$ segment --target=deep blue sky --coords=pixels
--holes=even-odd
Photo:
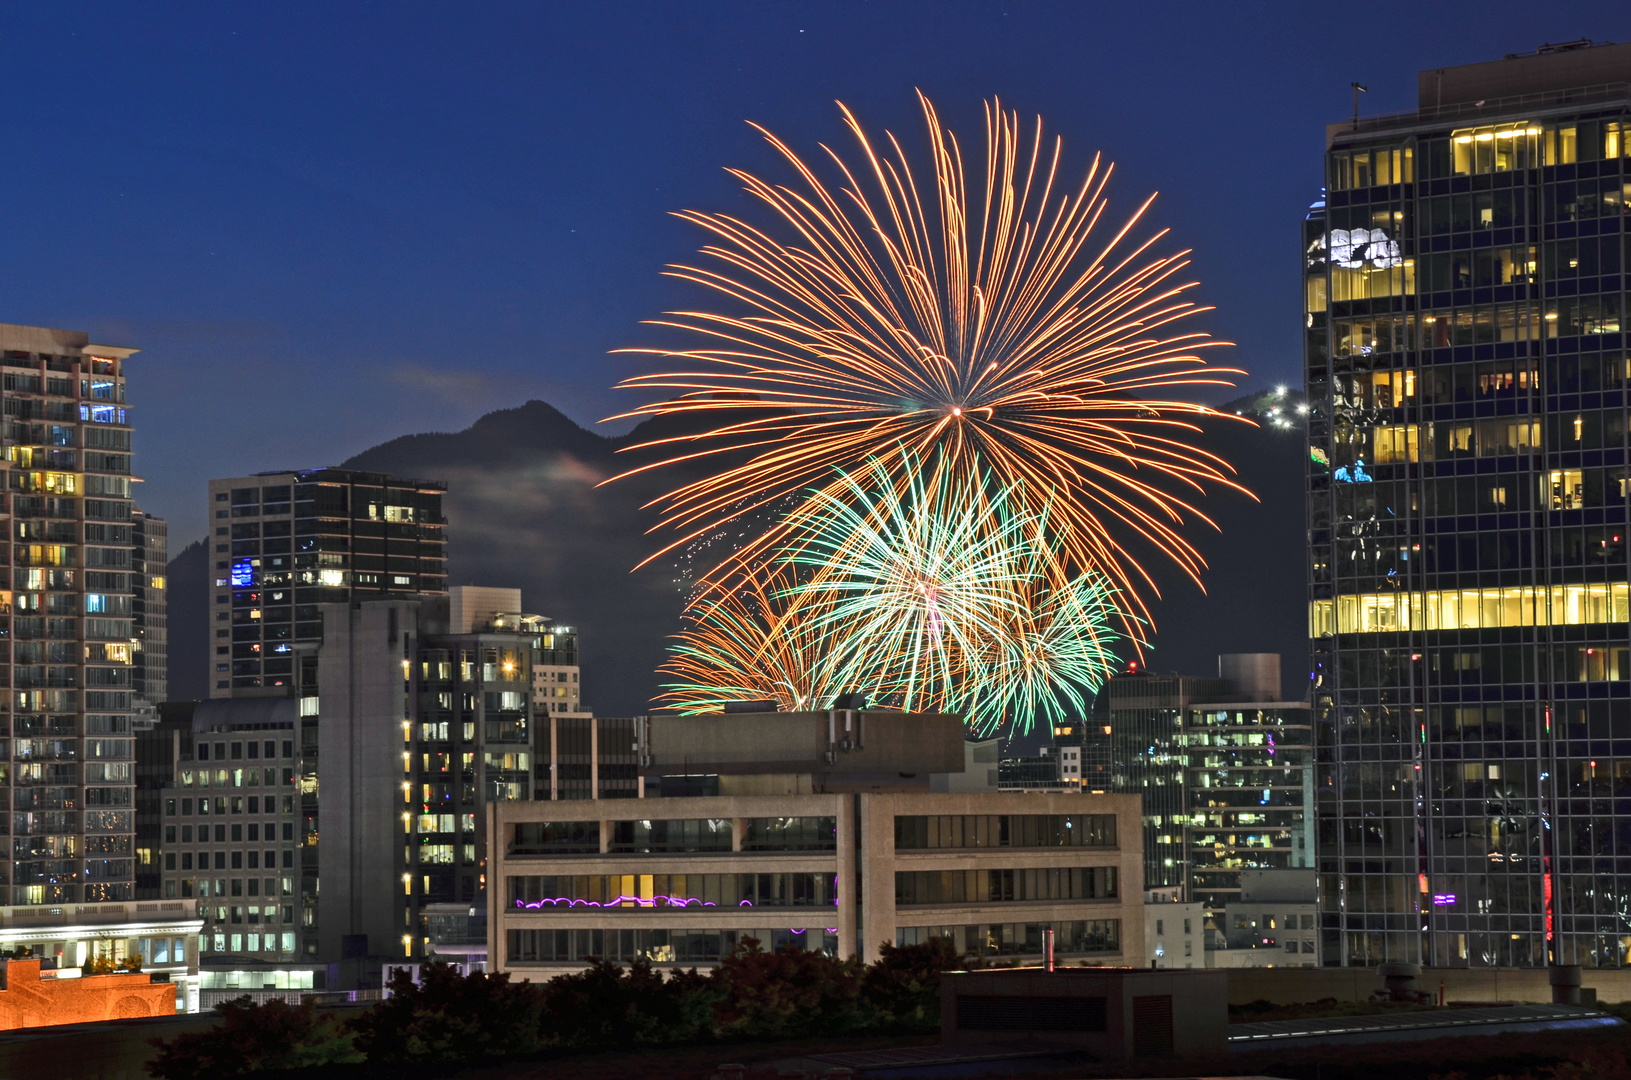
[[[131,366],[143,504],[171,520],[174,546],[202,534],[207,477],[333,463],[398,433],[459,429],[485,411],[540,396],[587,425],[628,404],[608,389],[626,365],[607,350],[647,339],[637,323],[677,297],[657,271],[694,250],[698,238],[666,211],[745,207],[722,166],[775,167],[745,119],[762,122],[802,149],[842,138],[834,98],[921,146],[912,88],[922,87],[973,144],[982,99],[994,93],[1064,136],[1074,172],[1099,148],[1118,164],[1117,203],[1162,191],[1154,213],[1195,256],[1215,334],[1240,343],[1232,357],[1255,385],[1298,379],[1296,220],[1317,191],[1324,124],[1349,112],[1349,80],[1368,82],[1367,113],[1413,108],[1416,69],[1487,60],[1554,40],[1631,38],[1626,3],[1416,3],[1389,4],[880,3],[764,4],[9,4],[0,9],[4,78],[0,321],[89,329],[94,339],[143,348]]]

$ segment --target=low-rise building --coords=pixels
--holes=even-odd
[[[1205,945],[1205,929],[1206,915],[1203,904],[1182,901],[1179,888],[1149,890],[1145,896],[1145,963],[1151,968],[1203,968],[1208,966]]]
[[[174,987],[176,1012],[198,1012],[199,968],[198,943],[202,925],[193,900],[159,900],[134,902],[0,907],[0,959],[39,962],[44,978],[77,978],[100,959],[120,966],[131,965]]]
[[[644,799],[510,803],[490,805],[489,968],[533,978],[584,965],[592,957],[693,965],[714,963],[750,937],[769,950],[788,945],[873,960],[882,944],[908,945],[945,937],[964,955],[994,958],[1041,956],[1045,930],[1054,930],[1056,956],[1066,963],[1140,964],[1145,951],[1141,892],[1135,888],[1143,858],[1137,843],[1138,799],[1127,796],[941,793],[938,774],[961,772],[967,757],[957,717],[846,709],[809,713],[729,713],[703,717],[653,716],[630,720]]]
[[[1222,925],[1209,942],[1208,967],[1318,967],[1321,959],[1315,870],[1311,869],[1242,870],[1240,899],[1230,901],[1217,921]]]

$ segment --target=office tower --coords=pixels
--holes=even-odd
[[[1099,695],[1096,722],[1110,728],[1117,790],[1143,796],[1145,891],[1176,891],[1184,900],[1202,904],[1211,926],[1238,891],[1241,870],[1305,867],[1312,861],[1313,818],[1309,804],[1312,735],[1307,703],[1280,701],[1280,665],[1276,654],[1225,654],[1219,658],[1218,677],[1200,678],[1133,670],[1113,676]]]
[[[446,485],[341,469],[318,469],[211,481],[209,485],[212,673],[211,696],[288,696],[297,682],[296,655],[311,655],[322,633],[321,604],[446,592],[446,540],[441,501]]]
[[[1184,713],[1182,742],[1185,767],[1182,862],[1186,871],[1185,899],[1202,904],[1210,924],[1219,922],[1225,908],[1241,899],[1243,873],[1300,870],[1312,881],[1315,819],[1313,808],[1313,734],[1308,703],[1281,701],[1280,657],[1276,654],[1232,654],[1219,657],[1219,673],[1228,693],[1210,702],[1193,702]]]
[[[482,903],[486,868],[486,805],[533,798],[531,666],[544,620],[520,615],[520,590],[453,588],[447,596],[373,600],[324,607],[323,644],[317,656],[318,775],[323,793],[320,838],[315,817],[307,820],[320,890],[317,900],[318,955],[324,958],[422,959],[428,944],[428,908],[453,902]]]
[[[1130,664],[1127,670],[1108,679],[1095,700],[1095,724],[1110,727],[1115,791],[1141,795],[1143,820],[1144,890],[1183,889],[1187,884],[1182,831],[1187,812],[1184,788],[1186,760],[1183,733],[1184,716],[1192,703],[1226,696],[1225,686],[1218,679],[1151,673],[1138,664]]]
[[[132,669],[133,706],[138,724],[155,722],[157,705],[167,700],[167,614],[166,567],[168,562],[167,523],[163,519],[133,507],[132,518],[134,547],[132,565],[133,606]]]
[[[135,349],[91,344],[85,333],[0,323],[0,391],[8,534],[0,550],[10,567],[9,588],[0,593],[0,629],[9,635],[10,691],[0,722],[12,737],[12,767],[0,786],[10,818],[11,839],[1,857],[0,902],[23,905],[132,900],[134,891],[131,744],[132,538],[130,490],[131,417],[125,402],[124,363]]]
[[[1316,793],[1323,961],[1356,966],[1398,961],[1451,965],[1625,965],[1629,945],[1620,911],[1631,886],[1631,850],[1613,801],[1631,780],[1631,718],[1627,582],[1627,390],[1631,369],[1623,328],[1631,113],[1631,46],[1578,43],[1502,60],[1420,73],[1417,111],[1329,124],[1324,162],[1327,192],[1304,220],[1305,352],[1311,413],[1308,482],[1311,623],[1321,770]]]

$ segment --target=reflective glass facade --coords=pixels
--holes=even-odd
[[[1325,195],[1303,222],[1306,375],[1311,406],[1308,498],[1317,780],[1315,797],[1324,963],[1344,966],[1404,961],[1456,966],[1625,965],[1631,941],[1631,678],[1627,602],[1627,403],[1631,366],[1625,333],[1626,209],[1631,196],[1631,86],[1486,99],[1330,129]]]

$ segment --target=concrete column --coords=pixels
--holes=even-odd
[[[598,783],[598,720],[590,719],[591,751],[591,799],[600,799]]]
[[[856,909],[858,894],[855,885],[855,871],[858,864],[858,854],[855,847],[857,836],[853,796],[841,795],[835,797],[837,826],[835,871],[836,875],[835,887],[838,900],[836,923],[838,930],[838,950],[840,958],[846,959],[857,954]]]
[[[550,760],[550,797],[551,801],[559,799],[558,788],[558,720],[552,711],[549,715]]]
[[[859,957],[868,963],[875,962],[879,956],[878,946],[886,940],[893,945],[895,935],[893,822],[895,811],[895,799],[888,794],[864,794],[859,796],[860,812],[858,826],[862,854]]]

